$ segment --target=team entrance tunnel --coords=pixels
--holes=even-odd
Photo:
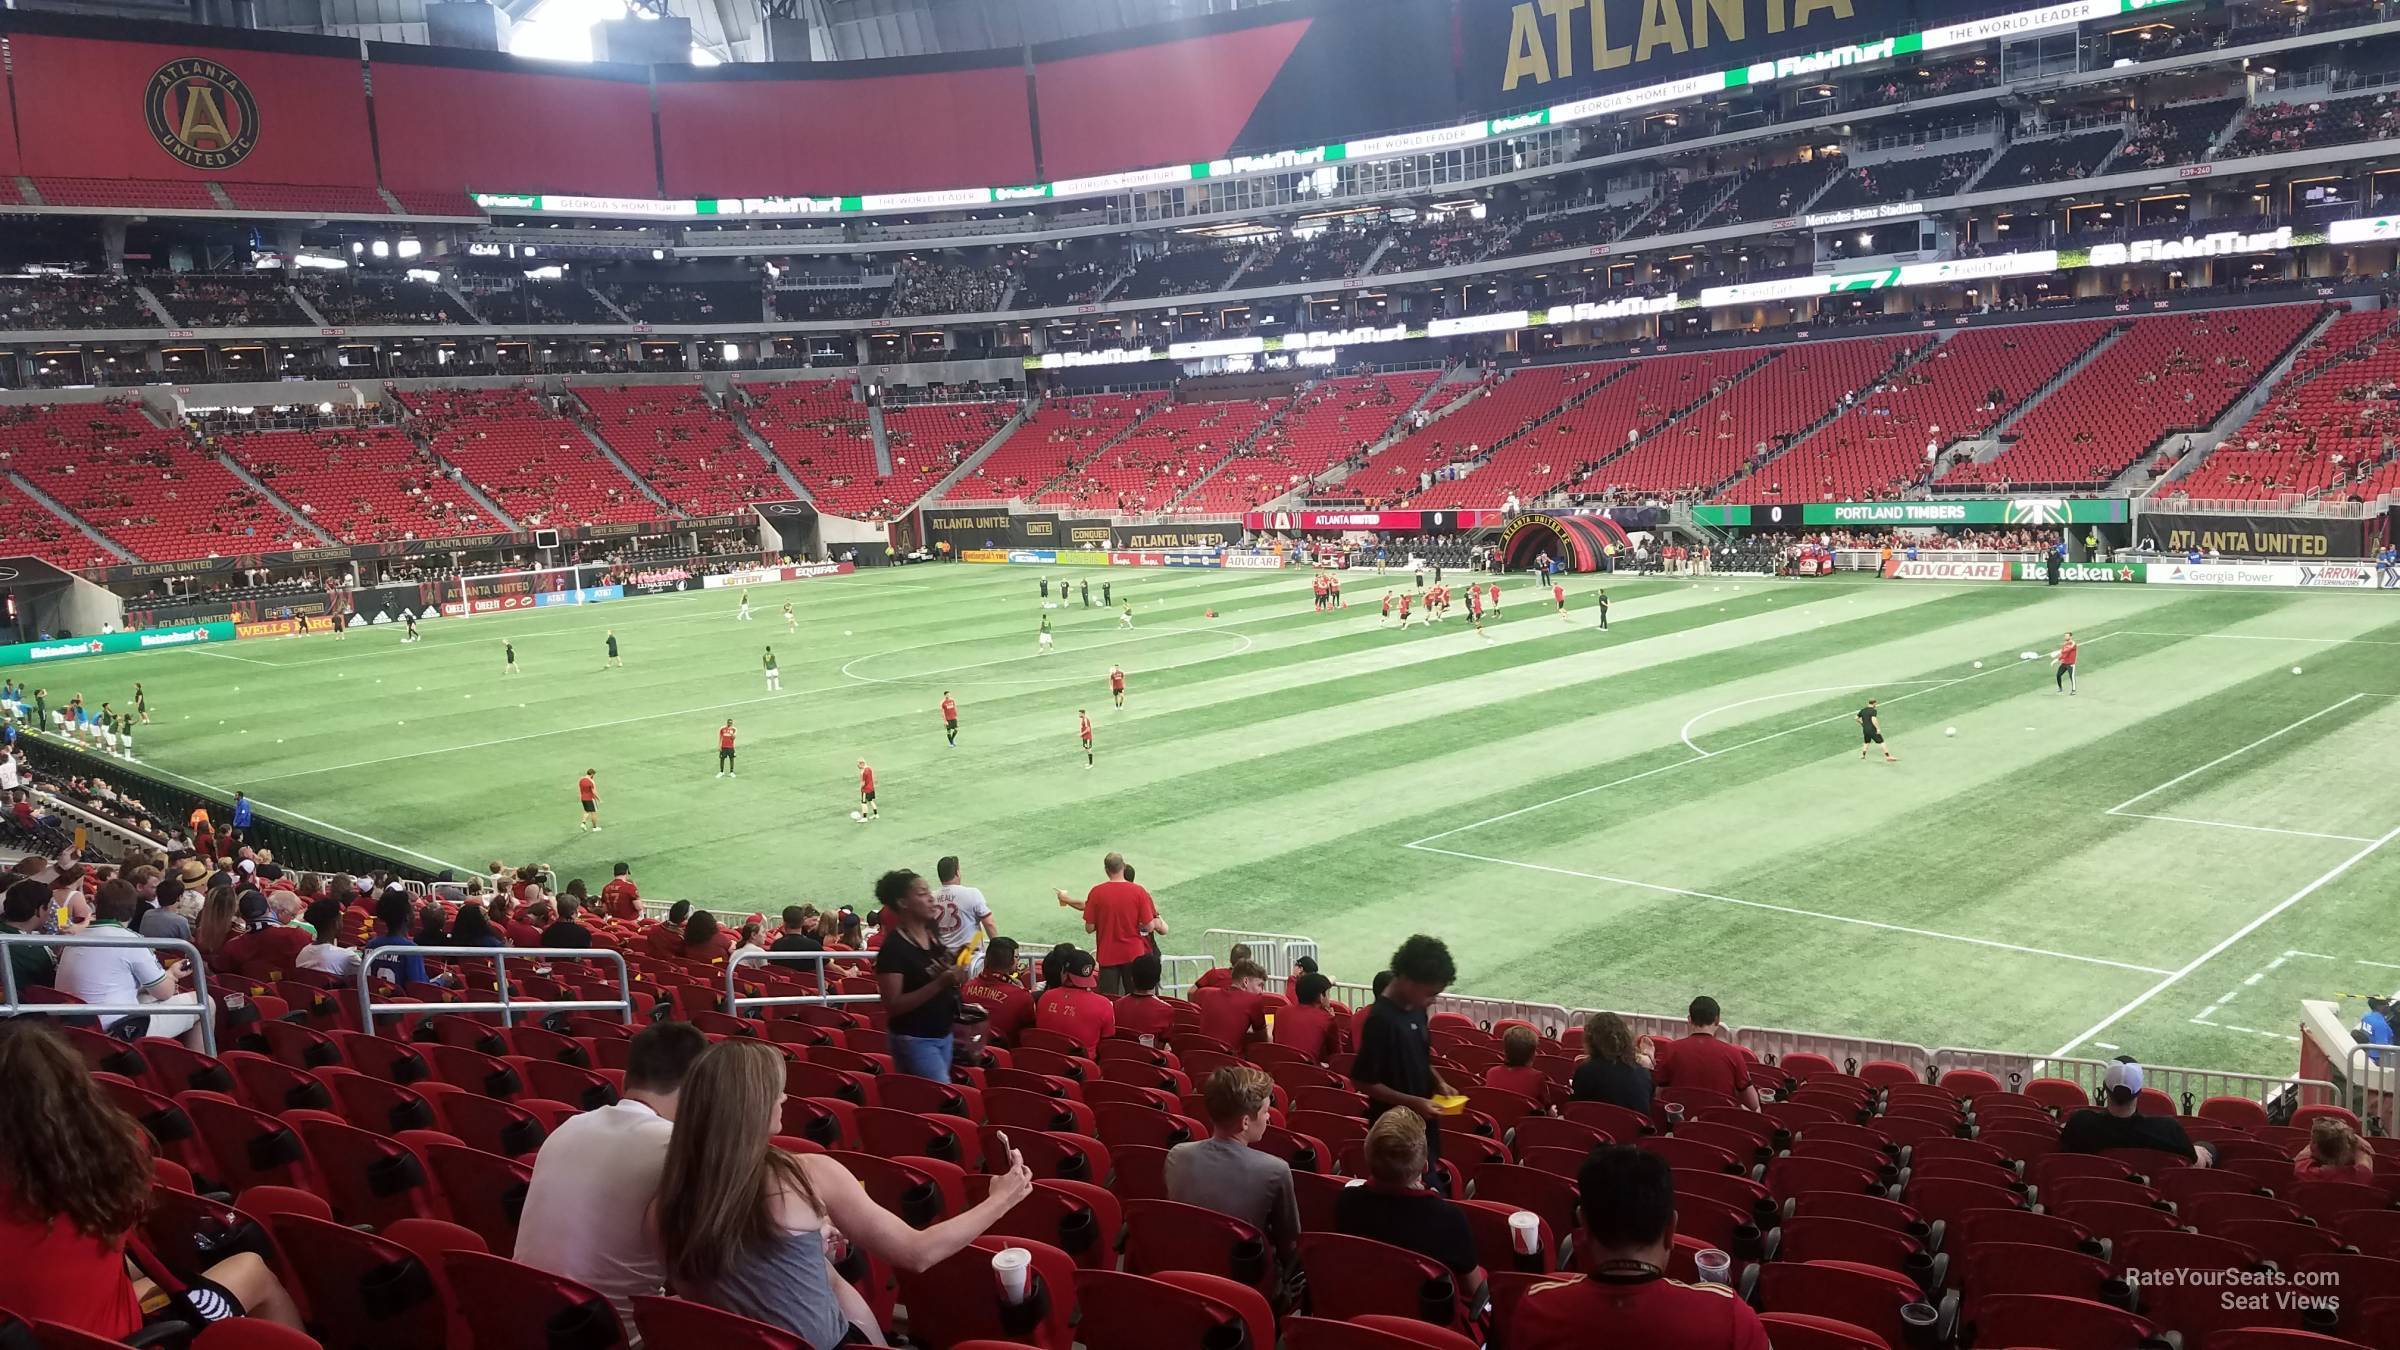
[[[1580,574],[1608,570],[1608,549],[1612,544],[1617,558],[1630,558],[1631,546],[1626,530],[1604,515],[1533,513],[1516,516],[1505,526],[1500,539],[1500,556],[1508,571],[1530,571],[1544,552],[1565,570]]]

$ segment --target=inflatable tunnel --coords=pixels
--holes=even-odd
[[[1502,531],[1499,550],[1504,566],[1511,571],[1531,570],[1544,552],[1569,572],[1582,573],[1603,571],[1605,546],[1613,545],[1620,561],[1630,557],[1630,542],[1624,529],[1604,515],[1586,514],[1528,513],[1513,518]]]

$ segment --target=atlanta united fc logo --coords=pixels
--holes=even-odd
[[[145,96],[147,123],[156,145],[189,168],[224,169],[239,163],[257,146],[258,108],[248,85],[223,64],[195,57],[167,62],[150,78]]]

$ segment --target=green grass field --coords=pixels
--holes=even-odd
[[[1074,933],[1049,891],[1090,885],[1106,850],[1125,851],[1175,927],[1166,950],[1195,953],[1212,926],[1309,934],[1335,978],[1364,982],[1409,931],[1448,938],[1468,993],[1665,1013],[1712,992],[1735,1023],[2034,1053],[2127,1051],[2157,1062],[2289,1073],[2296,1002],[2399,985],[2400,785],[2400,615],[2383,596],[1848,581],[1622,580],[1605,634],[1582,578],[1565,621],[1517,578],[1486,643],[1460,619],[1430,630],[1379,631],[1373,577],[1354,577],[1346,613],[1312,614],[1300,574],[1110,571],[1138,625],[1080,606],[1057,613],[1059,652],[1035,656],[1036,578],[1026,569],[913,569],[757,589],[757,621],[737,624],[725,591],[431,624],[411,648],[392,629],[91,661],[46,673],[48,688],[122,700],[142,677],[157,719],[139,744],[151,769],[257,798],[263,810],[460,868],[540,859],[595,886],[624,858],[650,893],[739,910],[866,900],[874,874],[959,853],[1013,935],[1048,943]],[[1853,709],[1880,695],[1897,764],[1860,763]],[[2069,628],[2085,643],[2081,695],[2054,694],[2046,654]],[[587,766],[599,769],[605,833],[580,834],[570,789]],[[866,826],[849,818],[860,756],[878,768],[884,815]],[[715,726],[730,714],[741,726],[741,777],[714,778]],[[1099,767],[1087,772],[1074,734],[1079,706],[1098,723]],[[936,710],[944,688],[962,705],[960,746],[946,749]],[[783,692],[764,691],[758,654],[771,643],[783,659]],[[1128,707],[1107,706],[1110,662],[1130,672]],[[614,627],[627,667],[603,670],[602,631]],[[501,638],[515,639],[524,673],[502,678]],[[802,631],[787,636],[776,610],[797,602]]]

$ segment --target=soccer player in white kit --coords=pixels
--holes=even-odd
[[[746,590],[740,594],[737,620],[748,621],[752,618],[749,596]]]
[[[787,627],[787,633],[797,633],[797,621],[793,606],[789,601],[782,605],[782,614]]]

